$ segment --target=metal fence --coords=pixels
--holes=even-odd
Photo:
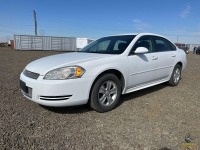
[[[14,43],[15,47],[13,47],[17,50],[42,50],[67,51],[75,51],[76,49],[76,38],[72,37],[59,37],[45,36],[41,36],[23,35],[14,35]]]

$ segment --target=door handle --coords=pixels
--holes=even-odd
[[[174,54],[172,54],[172,57],[176,57],[176,55]]]
[[[155,56],[154,57],[153,55],[152,60],[157,60],[159,58]]]

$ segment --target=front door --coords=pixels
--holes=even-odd
[[[141,86],[144,86],[149,84],[150,83],[155,81],[156,79],[156,71],[158,67],[158,62],[157,64],[158,58],[157,53],[154,52],[153,43],[152,45],[152,40],[151,36],[144,36],[140,38],[133,47],[133,48],[130,55],[128,56],[129,64],[129,77],[128,86],[128,91],[134,91],[134,88],[138,88],[137,89]],[[138,54],[134,54],[134,50],[135,51],[137,47],[146,47],[149,51],[148,53]]]

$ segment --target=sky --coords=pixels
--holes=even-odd
[[[38,35],[68,37],[84,37],[92,39],[96,39],[104,36],[117,34],[149,32],[160,34],[165,36],[174,42],[179,42],[191,44],[200,44],[200,17],[199,13],[200,7],[200,0],[8,0],[0,0],[0,41],[5,41],[13,39],[13,35],[35,35],[34,24],[33,10],[36,11],[38,31]]]

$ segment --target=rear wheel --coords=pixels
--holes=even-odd
[[[95,110],[99,112],[106,112],[111,110],[115,108],[118,103],[121,93],[121,84],[119,80],[115,75],[111,74],[105,74],[96,81],[92,89],[90,99],[90,106]]]
[[[169,85],[172,86],[177,86],[178,85],[181,78],[181,68],[179,64],[178,64],[175,66],[170,79],[168,82]]]

